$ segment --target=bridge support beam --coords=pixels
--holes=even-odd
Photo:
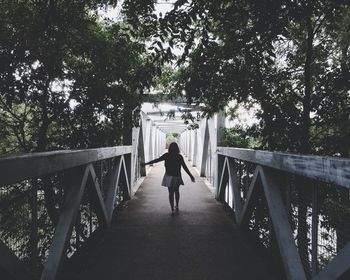
[[[282,197],[280,193],[280,189],[278,184],[275,179],[277,177],[273,175],[273,171],[267,168],[257,167],[259,170],[261,180],[269,210],[269,214],[271,218],[275,235],[284,266],[287,279],[292,280],[306,280],[306,276],[304,270],[293,236],[291,228],[288,221],[288,217],[283,204]]]
[[[152,119],[148,117],[145,113],[141,112],[141,123],[142,141],[139,141],[139,146],[142,146],[144,153],[144,158],[140,161],[146,162],[150,161],[158,157],[164,152],[165,148],[165,142],[166,134],[162,131],[161,127],[156,124]],[[142,169],[142,172],[146,171]]]
[[[189,161],[192,161],[192,165],[198,167],[200,174],[200,176],[209,178],[210,183],[213,185],[216,195],[219,187],[218,171],[216,167],[218,166],[217,149],[222,137],[224,126],[225,128],[225,117],[223,112],[219,112],[209,119],[202,119],[199,123],[199,128],[195,130],[187,130],[181,134],[181,149],[186,155]]]
[[[41,280],[56,280],[62,266],[62,262],[65,257],[65,254],[74,224],[75,220],[81,200],[83,196],[84,192],[90,172],[88,167],[86,167],[82,174],[81,169],[75,176],[76,180],[70,187],[63,206],[64,212],[60,216],[55,232],[52,244],[50,248],[49,255],[42,274],[41,276]]]

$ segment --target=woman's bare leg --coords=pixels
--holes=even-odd
[[[169,196],[169,200],[172,212],[173,210],[174,212],[174,188],[170,187],[168,187]]]
[[[175,193],[176,207],[177,211],[178,210],[179,204],[180,195],[179,190],[179,186],[177,186],[174,191]]]

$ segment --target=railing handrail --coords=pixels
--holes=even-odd
[[[25,180],[60,171],[86,164],[131,153],[132,151],[132,146],[116,146],[114,147],[110,147],[94,149],[80,150],[66,150],[25,154],[0,157],[0,186],[12,184]]]
[[[146,174],[145,168],[139,164],[145,161],[145,150],[149,158],[159,157],[159,152],[165,148],[165,134],[159,129],[149,123],[143,128],[143,120],[138,128],[132,128],[132,145],[90,149],[64,150],[25,154],[0,156],[0,186],[2,190],[3,197],[13,203],[12,193],[26,191],[27,198],[20,202],[19,208],[25,205],[30,225],[30,235],[28,239],[26,234],[17,234],[18,238],[14,238],[10,234],[10,239],[0,240],[0,256],[9,261],[1,263],[0,268],[16,279],[35,279],[30,274],[34,268],[35,274],[41,273],[41,280],[55,279],[59,277],[63,263],[67,256],[67,248],[75,243],[74,251],[79,249],[96,230],[103,230],[111,224],[117,206],[122,202],[131,198],[139,186],[139,179]],[[49,223],[52,237],[51,244],[47,237],[39,236],[40,227],[44,226],[48,227]],[[19,239],[24,249],[16,247],[13,242]],[[38,247],[50,245],[50,250],[39,251]],[[27,257],[33,267],[28,267],[22,260]],[[42,272],[38,263],[46,259]],[[44,214],[48,214],[47,219],[39,220]],[[23,251],[23,256],[16,256]]]
[[[265,151],[240,148],[224,147],[218,147],[217,151],[219,155],[230,157],[240,160],[264,166],[317,180],[338,185],[350,189],[350,159],[332,157],[326,156],[304,155],[290,153],[274,152]]]
[[[272,265],[284,264],[279,273],[284,273],[284,278],[296,280],[311,278],[316,279],[337,278],[344,275],[349,269],[350,242],[348,217],[349,209],[350,174],[350,159],[346,158],[277,152],[218,146],[225,120],[221,111],[210,119],[201,120],[197,131],[189,130],[181,134],[181,147],[193,164],[199,167],[201,176],[206,177],[215,189],[215,196],[217,200],[225,204],[225,208],[229,209],[237,226],[247,232],[252,238],[254,243],[258,242],[260,248],[266,248],[265,253],[273,259]]]

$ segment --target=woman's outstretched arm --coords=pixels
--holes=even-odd
[[[162,156],[158,158],[153,160],[146,163],[141,163],[141,165],[147,165],[151,164],[165,160],[166,156],[166,154],[163,154]]]
[[[190,177],[192,182],[195,182],[195,178],[194,177],[189,170],[182,156],[181,157],[181,164],[185,171]]]

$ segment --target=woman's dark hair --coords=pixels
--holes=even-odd
[[[170,154],[179,154],[180,152],[179,148],[176,142],[172,142],[169,146],[168,151]]]

